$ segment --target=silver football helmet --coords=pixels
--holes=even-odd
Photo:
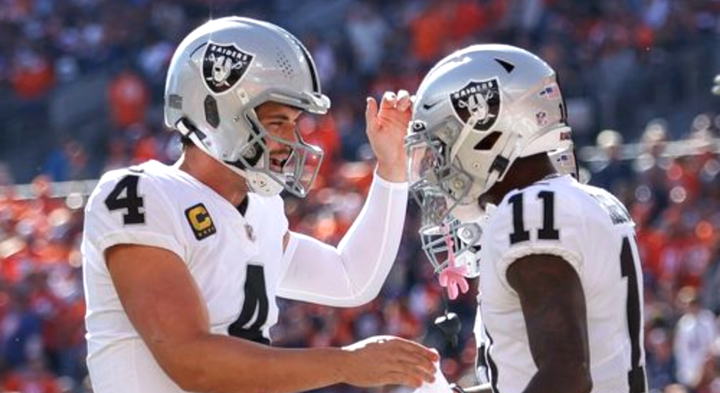
[[[310,113],[325,114],[330,106],[330,100],[322,94],[316,68],[308,51],[293,35],[279,27],[269,23],[242,17],[227,17],[210,21],[191,32],[178,47],[171,61],[166,82],[164,112],[166,125],[179,131],[205,152],[245,178],[251,191],[265,195],[273,195],[285,190],[301,197],[306,195],[317,173],[324,152],[318,147],[305,143],[296,130],[296,140],[285,140],[269,133],[261,124],[255,111],[259,105],[270,101],[298,108]],[[269,138],[285,146],[291,154],[281,163],[282,170],[272,170],[267,144]]]
[[[440,225],[448,215],[459,206],[475,207],[479,197],[504,178],[515,159],[537,154],[571,150],[572,145],[570,128],[566,125],[566,107],[558,85],[555,72],[540,58],[522,49],[507,45],[474,45],[454,53],[439,62],[423,80],[416,95],[412,120],[406,142],[409,157],[408,174],[412,193],[426,216],[425,223]]]
[[[480,268],[480,242],[484,227],[496,206],[488,204],[483,211],[477,202],[468,204],[456,205],[452,212],[444,217],[441,224],[436,224],[430,219],[419,231],[423,251],[434,269],[435,273],[439,273],[454,260],[456,266],[465,266],[465,277],[472,278],[479,276]],[[559,174],[564,175],[568,174],[578,179],[578,169],[572,144],[567,149],[553,151],[548,153],[549,158]]]

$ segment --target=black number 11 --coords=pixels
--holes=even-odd
[[[559,240],[559,232],[554,225],[554,192],[548,191],[542,191],[537,194],[538,198],[543,200],[543,227],[538,230],[538,239],[543,240]],[[510,243],[513,244],[530,240],[530,232],[525,227],[523,217],[524,213],[523,200],[523,194],[519,193],[512,196],[508,201],[513,207],[513,233],[510,234]]]

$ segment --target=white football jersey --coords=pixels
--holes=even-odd
[[[475,333],[479,345],[478,374],[485,373],[495,392],[518,393],[523,391],[537,370],[531,354],[526,327],[518,295],[507,282],[506,274],[509,266],[519,258],[533,254],[550,254],[562,257],[576,270],[582,284],[586,300],[588,333],[593,393],[646,392],[642,321],[642,276],[635,238],[634,226],[624,206],[613,196],[604,190],[579,183],[570,176],[566,175],[543,180],[521,190],[515,190],[507,194],[487,223],[481,241],[479,306],[482,317],[476,324]]]
[[[182,391],[160,368],[125,314],[106,266],[104,251],[114,245],[128,243],[159,247],[172,251],[184,261],[196,282],[207,307],[212,332],[222,335],[232,331],[234,335],[257,341],[269,341],[269,329],[277,320],[278,312],[275,295],[283,254],[283,235],[289,230],[280,196],[266,198],[250,193],[246,215],[241,215],[237,208],[205,185],[177,168],[151,161],[134,168],[112,171],[103,176],[88,202],[82,248],[84,257],[84,284],[87,302],[86,322],[88,347],[88,365],[96,393],[140,392],[169,393]]]

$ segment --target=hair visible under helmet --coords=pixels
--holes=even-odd
[[[300,197],[305,197],[317,174],[323,153],[319,147],[305,143],[296,131],[297,141],[283,140],[267,132],[258,119],[255,109],[264,102],[274,102],[294,107],[314,114],[325,114],[330,106],[330,100],[322,94],[316,68],[308,51],[292,34],[273,24],[243,17],[227,17],[210,21],[194,30],[181,42],[171,61],[166,82],[164,112],[166,125],[177,130],[192,141],[196,146],[246,179],[251,191],[264,195],[276,195],[284,189]],[[271,170],[267,139],[287,146],[292,153],[284,163],[281,172]]]

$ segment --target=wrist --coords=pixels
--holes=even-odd
[[[347,383],[350,379],[351,375],[350,375],[353,371],[352,361],[354,356],[353,355],[354,350],[349,347],[344,347],[340,348],[332,348],[333,352],[332,357],[336,375],[340,383]]]
[[[390,164],[378,163],[376,170],[376,174],[384,180],[388,182],[397,183],[403,183],[407,182],[407,170],[404,162],[400,164]]]

